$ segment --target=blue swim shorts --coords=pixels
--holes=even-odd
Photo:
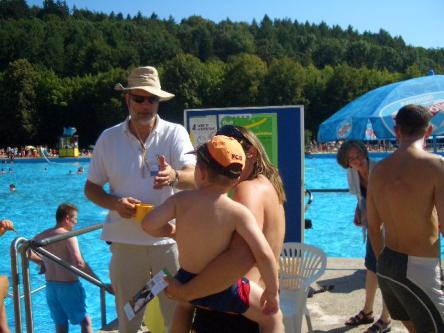
[[[240,278],[235,284],[223,291],[218,293],[201,298],[193,300],[190,303],[194,305],[215,311],[243,314],[249,307],[249,301],[250,285],[249,280],[245,278]],[[180,268],[175,277],[179,281],[182,283],[186,283],[196,276],[196,274],[188,272]]]
[[[73,282],[58,282],[46,281],[46,297],[51,316],[56,325],[68,325],[68,321],[74,325],[81,324],[87,315],[85,299],[85,292],[83,287],[79,281]]]

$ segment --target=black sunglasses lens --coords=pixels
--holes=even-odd
[[[145,99],[145,97],[144,96],[132,95],[131,96],[132,100],[137,103],[143,103]]]
[[[157,103],[159,101],[159,97],[157,96],[152,96],[148,97],[148,102],[151,104]]]
[[[142,103],[146,100],[151,104],[157,103],[159,101],[159,97],[157,96],[145,96],[135,95],[131,95],[132,100],[137,103],[141,104]]]

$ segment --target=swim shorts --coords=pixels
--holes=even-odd
[[[259,325],[255,322],[248,319],[240,314],[232,314],[209,310],[201,308],[197,308],[195,314],[192,327],[195,332],[200,333],[260,333]]]
[[[50,310],[51,317],[56,325],[68,325],[68,319],[71,324],[76,325],[81,323],[87,315],[85,299],[85,292],[82,285],[79,281],[73,282],[58,282],[46,281],[46,297],[48,306]]]
[[[245,278],[240,278],[235,284],[221,292],[201,298],[193,300],[190,303],[194,305],[215,311],[243,314],[249,307],[249,299],[250,287],[249,280]],[[175,277],[180,283],[185,283],[194,278],[196,274],[188,272],[180,268]]]
[[[393,319],[405,321],[411,320],[418,332],[444,332],[444,293],[440,290],[441,286],[439,262],[439,258],[418,257],[410,256],[393,250],[386,247],[378,258],[377,271],[379,285],[383,295],[384,300]]]
[[[369,270],[375,273],[376,273],[376,258],[370,241],[368,233],[367,234],[366,246],[365,263],[365,267]]]

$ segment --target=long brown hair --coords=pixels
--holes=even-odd
[[[280,203],[283,204],[286,200],[286,196],[282,180],[278,170],[271,162],[262,144],[255,134],[251,131],[245,128],[240,126],[236,126],[246,140],[240,143],[243,145],[245,151],[247,151],[249,147],[253,146],[257,152],[257,157],[254,163],[253,170],[251,174],[248,177],[249,180],[256,178],[259,175],[264,175],[271,182],[277,193]]]

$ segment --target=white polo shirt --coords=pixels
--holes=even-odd
[[[165,155],[167,162],[175,169],[181,169],[186,165],[196,165],[195,154],[185,154],[192,151],[193,147],[186,129],[180,125],[165,121],[157,115],[157,125],[144,143],[147,148],[145,169],[142,175],[142,147],[137,138],[129,131],[128,120],[104,131],[97,140],[90,163],[87,179],[95,184],[102,186],[109,182],[109,193],[118,197],[132,197],[140,200],[145,203],[159,205],[174,193],[174,189],[168,186],[158,189],[153,189],[154,176],[158,169],[157,155]],[[158,238],[152,237],[143,231],[139,223],[132,219],[124,219],[115,211],[109,211],[102,232],[101,239],[113,242],[140,245],[157,245],[175,243],[171,238]]]

